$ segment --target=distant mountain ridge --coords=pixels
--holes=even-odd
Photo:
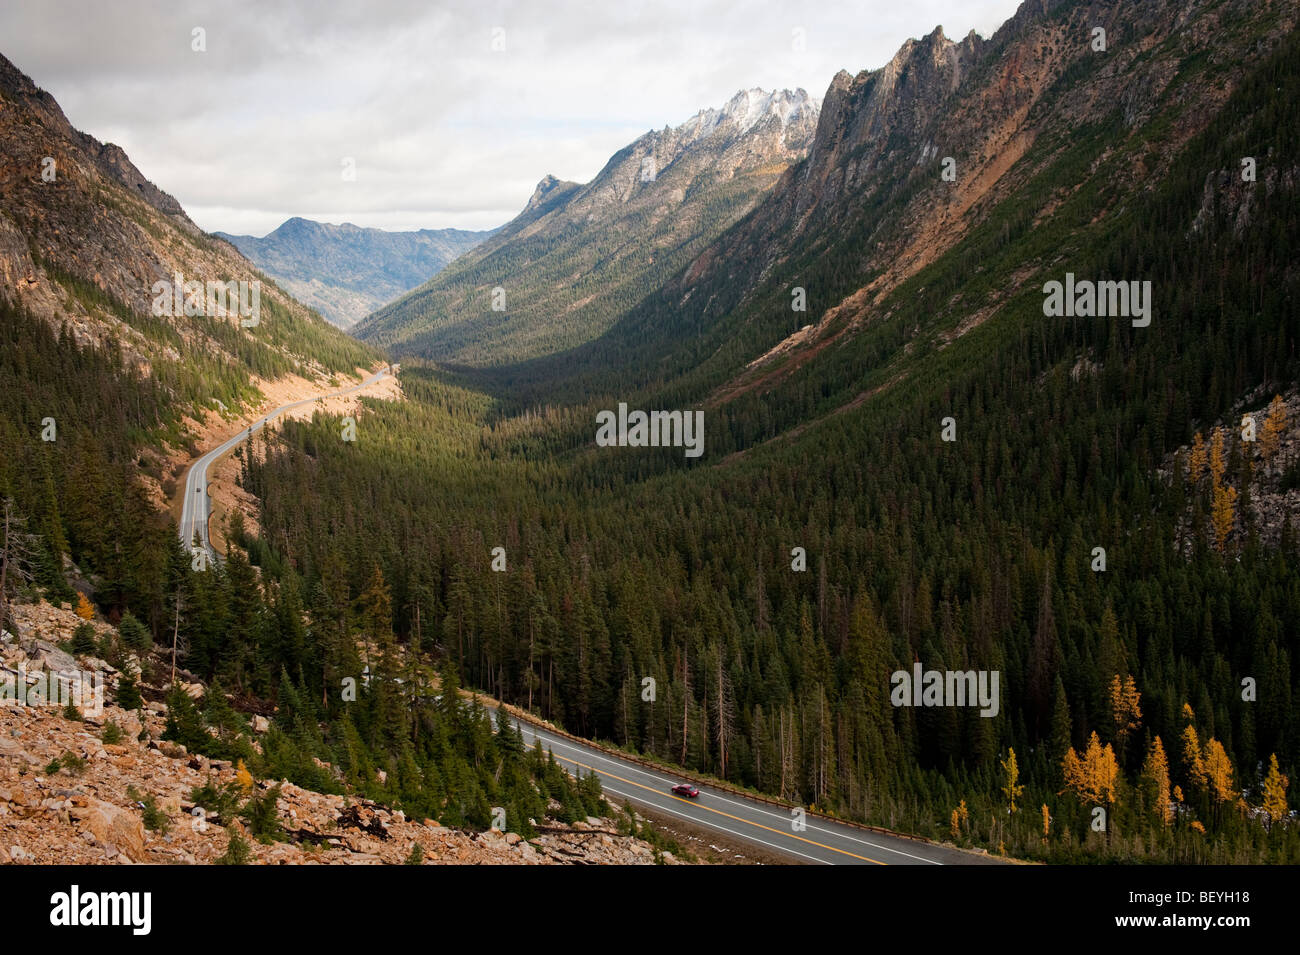
[[[487,365],[550,354],[598,337],[649,290],[659,286],[756,205],[789,166],[804,156],[816,130],[820,104],[803,90],[741,90],[720,109],[703,109],[679,126],[649,131],[613,155],[598,175],[585,186],[545,176],[522,212],[490,239],[427,284],[360,323],[353,332],[370,343],[440,359]],[[504,291],[504,309],[494,309],[493,289]]]
[[[492,235],[495,230],[479,231],[449,229],[394,232],[350,224],[330,224],[294,216],[264,237],[215,232],[273,277],[302,302],[312,307],[338,328],[348,329],[362,318],[433,277],[455,259]]]

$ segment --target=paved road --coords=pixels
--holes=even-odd
[[[619,807],[624,800],[767,849],[806,864],[898,865],[999,864],[996,859],[846,826],[809,816],[804,831],[794,831],[790,812],[772,805],[703,787],[695,800],[673,795],[669,790],[682,779],[614,756],[512,717],[530,747],[538,737],[568,771],[596,772],[611,804]]]
[[[202,549],[207,553],[209,560],[216,560],[217,556],[210,543],[207,525],[211,514],[211,502],[207,493],[208,470],[215,461],[260,430],[269,421],[287,411],[322,399],[347,395],[389,376],[390,372],[385,368],[371,375],[358,384],[335,392],[285,404],[265,415],[192,463],[186,475],[183,507],[179,530],[180,538],[187,548],[193,548],[196,535]]]

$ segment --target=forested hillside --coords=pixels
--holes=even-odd
[[[855,250],[882,222],[855,214],[831,247],[788,246],[789,265],[754,283],[688,269],[591,351],[592,369],[559,376],[545,361],[483,377],[406,362],[402,379],[409,403],[367,416],[364,456],[339,443],[335,424],[291,425],[250,463],[247,485],[262,501],[266,562],[291,564],[306,580],[315,619],[366,587],[376,565],[391,591],[398,638],[433,647],[462,665],[466,680],[588,734],[819,808],[914,832],[1049,860],[1296,861],[1300,848],[1285,782],[1300,767],[1296,547],[1290,526],[1264,528],[1250,498],[1261,477],[1291,466],[1264,445],[1222,439],[1208,467],[1184,450],[1295,387],[1296,106],[1300,93],[1294,5],[1211,4],[1197,14],[1223,26],[1246,69],[1229,82],[1217,68],[1224,47],[1197,49],[1197,27],[1155,2],[1165,34],[1147,35],[1145,61],[1177,66],[1138,114],[1122,98],[1100,99],[1089,118],[1041,139],[944,252],[827,322],[829,344],[768,359],[776,373],[757,382],[738,372],[788,332],[794,275],[836,304],[863,285]],[[621,399],[646,408],[706,400],[707,454],[692,465],[677,451],[593,448],[594,411]],[[1000,672],[1001,712],[891,706],[891,673],[923,667]],[[1043,284],[1065,274],[1152,282],[1153,319],[1046,317]],[[1069,4],[1020,14],[989,46],[1000,57],[1024,38],[1084,25]],[[1080,95],[1108,65],[1081,60],[1045,86],[1056,109]],[[723,305],[700,312],[672,305],[681,288]],[[732,248],[765,212],[761,209],[719,241]],[[907,184],[873,214],[898,218]],[[1285,449],[1295,428],[1269,416]],[[328,654],[307,680],[332,680]],[[1258,178],[1244,181],[1242,157],[1255,157]],[[316,584],[345,576],[335,599]],[[505,548],[506,570],[492,571],[495,547]],[[640,693],[646,676],[659,687],[652,703]]]

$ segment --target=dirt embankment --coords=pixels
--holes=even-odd
[[[265,398],[258,406],[229,417],[213,412],[200,421],[190,419],[186,422],[199,453],[191,456],[187,448],[175,448],[161,466],[174,484],[166,494],[158,482],[149,482],[159,506],[166,506],[176,522],[180,520],[185,473],[198,457],[269,412],[284,405],[349,388],[353,382],[343,377],[329,382],[291,376],[273,381],[255,381]],[[213,514],[209,525],[213,547],[224,554],[227,545],[224,529],[228,515],[236,509],[243,513],[246,527],[252,532],[258,531],[256,500],[237,485],[239,463],[232,453],[224,456],[209,468],[209,494],[213,503]],[[285,412],[276,421],[288,419],[306,420],[318,411],[333,415],[356,414],[363,397],[397,401],[402,399],[401,385],[395,376],[388,376],[347,395],[325,397]],[[375,369],[357,369],[357,373],[368,377]]]

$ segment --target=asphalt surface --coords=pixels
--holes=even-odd
[[[264,425],[286,411],[324,399],[346,395],[366,387],[390,374],[385,367],[358,384],[327,394],[285,404],[263,416],[193,462],[186,475],[182,514],[179,526],[179,535],[184,545],[193,550],[196,535],[199,547],[206,551],[209,560],[215,561],[219,558],[210,543],[208,528],[212,505],[207,493],[208,470],[214,462],[262,429]]]
[[[634,806],[646,807],[785,856],[793,862],[809,864],[907,865],[1000,864],[998,859],[853,827],[809,816],[802,831],[794,828],[791,812],[780,807],[701,786],[699,797],[691,798],[671,794],[672,785],[685,781],[669,773],[653,770],[512,717],[530,748],[539,737],[544,747],[551,750],[560,764],[571,773],[579,769],[585,774],[594,771],[599,777],[607,798],[616,808],[626,800]]]

